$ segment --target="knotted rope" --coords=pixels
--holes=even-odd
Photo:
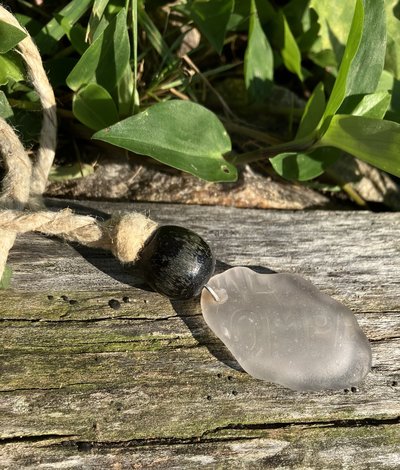
[[[46,211],[41,196],[45,190],[49,173],[55,157],[57,127],[55,95],[44,70],[39,52],[28,32],[19,23],[12,14],[0,5],[0,19],[22,30],[27,36],[16,47],[25,62],[29,79],[38,95],[43,109],[43,117],[38,150],[33,163],[13,129],[4,119],[0,118],[0,152],[3,158],[6,172],[3,182],[3,192],[0,197],[0,280],[3,274],[9,252],[15,241],[17,234],[32,231],[40,232],[47,235],[56,235],[64,240],[76,242],[88,246],[109,250],[122,262],[133,262],[148,238],[156,228],[158,224],[139,213],[115,213],[109,220],[102,222],[92,217],[77,215],[68,209],[57,212]]]

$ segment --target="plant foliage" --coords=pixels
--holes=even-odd
[[[400,26],[395,0],[293,0],[284,2],[268,0],[183,0],[172,3],[160,0],[71,0],[59,2],[47,1],[40,7],[33,7],[27,2],[14,2],[19,20],[32,34],[41,52],[60,104],[60,117],[69,121],[72,128],[83,125],[92,133],[94,138],[142,155],[210,181],[234,181],[237,177],[236,165],[255,160],[254,151],[247,152],[242,144],[244,135],[261,142],[270,141],[270,129],[277,131],[284,143],[257,149],[257,158],[270,161],[275,171],[285,178],[304,181],[318,177],[345,152],[396,176],[400,176],[399,136],[400,108]],[[38,109],[37,97],[30,88],[23,64],[14,49],[26,35],[15,27],[0,22],[0,115],[22,129],[30,124],[32,116]],[[235,155],[227,131],[234,128],[232,136]]]

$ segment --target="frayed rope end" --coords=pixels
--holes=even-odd
[[[132,213],[115,213],[107,224],[110,228],[110,232],[111,252],[123,263],[128,263],[136,261],[139,254],[146,242],[159,225],[144,215],[139,213],[134,212]]]

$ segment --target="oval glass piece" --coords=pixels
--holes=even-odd
[[[368,340],[360,328],[353,313],[346,307],[320,291],[310,282],[295,274],[259,274],[246,267],[235,267],[212,277],[207,283],[219,298],[218,303],[205,288],[201,296],[201,307],[205,321],[214,333],[222,340],[245,371],[254,377],[283,385],[294,390],[304,391],[309,390],[339,389],[357,385],[369,372],[371,365],[371,350]]]

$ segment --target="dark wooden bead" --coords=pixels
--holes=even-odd
[[[139,263],[147,283],[156,291],[172,299],[188,299],[198,295],[213,273],[215,266],[215,259],[209,246],[199,235],[185,228],[171,225],[164,225],[155,230],[150,239],[146,244],[139,255]]]

